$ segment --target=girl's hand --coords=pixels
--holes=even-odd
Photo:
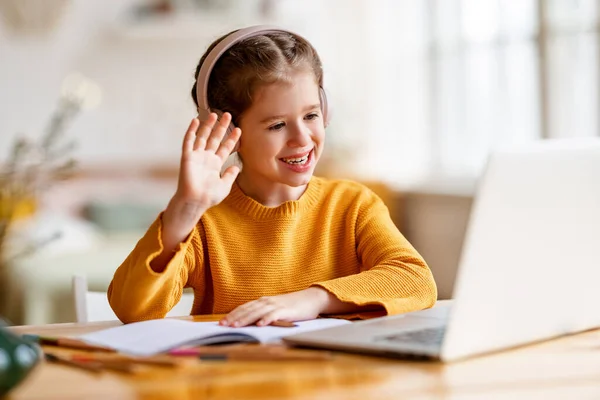
[[[221,176],[221,169],[227,158],[231,153],[241,135],[241,130],[237,127],[224,142],[222,140],[231,121],[230,113],[224,113],[216,128],[217,114],[211,113],[208,119],[201,124],[197,118],[193,119],[185,135],[182,152],[177,190],[174,197],[180,202],[187,204],[204,211],[221,202],[230,193],[232,185],[240,171],[237,166],[229,166]]]
[[[193,119],[185,135],[183,144],[177,190],[168,205],[162,217],[163,228],[162,235],[163,251],[149,264],[155,272],[162,273],[172,256],[176,246],[187,238],[202,216],[209,208],[221,202],[229,193],[234,182],[240,171],[237,166],[229,166],[221,176],[220,172],[224,163],[234,148],[241,135],[241,129],[235,128],[228,138],[222,142],[226,130],[231,120],[231,114],[225,113],[216,127],[217,115],[212,112],[207,120],[201,124],[197,118]]]
[[[238,327],[249,325],[256,323],[259,326],[265,326],[276,320],[289,321],[299,321],[313,319],[317,318],[323,311],[329,303],[330,294],[323,289],[316,287],[312,287],[307,289],[282,295],[263,297],[257,300],[249,302],[238,307],[232,311],[220,321],[220,325]]]

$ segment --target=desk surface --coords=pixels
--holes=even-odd
[[[36,399],[176,399],[396,399],[404,398],[419,399],[600,399],[600,329],[533,345],[445,365],[440,363],[407,361],[339,353],[330,361],[264,361],[192,362],[180,368],[150,367],[133,376],[110,372],[95,375],[66,366],[43,363],[7,398],[13,400]],[[114,321],[98,323],[11,327],[12,331],[19,334],[32,333],[55,336],[80,334],[117,325]],[[215,320],[215,316],[181,318],[199,320]]]

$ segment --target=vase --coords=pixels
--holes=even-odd
[[[0,398],[12,390],[22,382],[40,362],[42,353],[40,347],[36,344],[28,341],[14,334],[3,327],[0,327]]]

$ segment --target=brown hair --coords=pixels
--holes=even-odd
[[[322,67],[320,59],[316,51],[309,42],[294,34],[282,31],[262,34],[245,39],[237,43],[225,52],[217,61],[209,77],[207,95],[208,103],[212,109],[217,109],[231,113],[234,124],[238,125],[239,121],[243,114],[252,104],[253,96],[258,88],[264,85],[280,81],[290,81],[292,72],[304,70],[313,71],[317,83],[322,82]],[[208,54],[227,34],[211,44],[200,60],[195,73],[196,80],[202,65]],[[198,107],[198,100],[196,96],[196,81],[191,89],[191,94],[194,102]]]

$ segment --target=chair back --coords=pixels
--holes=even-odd
[[[76,319],[78,323],[89,322],[116,320],[118,319],[109,304],[106,292],[89,291],[86,277],[78,275],[72,277],[72,288],[74,303]],[[179,303],[172,308],[166,316],[170,317],[177,316],[186,316],[190,314],[193,305],[194,297],[193,293],[186,293],[184,292]]]

